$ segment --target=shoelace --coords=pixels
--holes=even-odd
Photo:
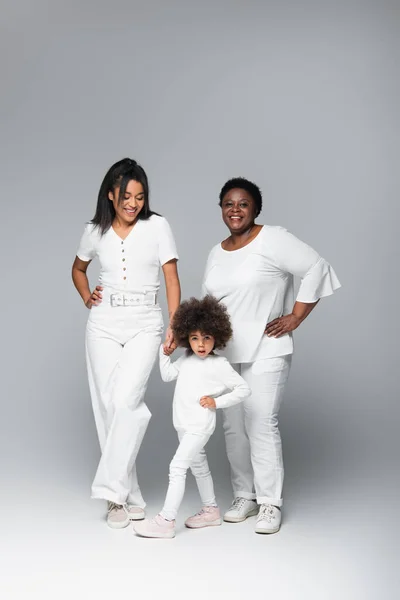
[[[109,502],[108,509],[108,513],[110,513],[114,510],[120,509],[124,507],[113,502]]]
[[[230,511],[231,510],[239,510],[243,507],[246,502],[246,500],[245,498],[237,497],[232,504]]]
[[[265,520],[270,523],[271,523],[273,518],[274,518],[274,511],[272,505],[262,505],[260,508],[257,521],[258,520]]]

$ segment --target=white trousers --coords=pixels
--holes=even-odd
[[[203,506],[216,506],[215,496],[213,482],[204,448],[210,438],[210,434],[178,432],[180,443],[178,448],[170,464],[169,479],[169,485],[163,509],[160,513],[165,519],[171,520],[175,520],[178,511],[184,495],[187,469],[190,467],[196,481]]]
[[[143,400],[149,376],[155,361],[161,341],[163,327],[161,309],[157,306],[123,306],[113,307],[109,304],[107,290],[103,290],[103,303],[91,309],[86,331],[86,352],[89,383],[95,420],[102,454],[92,486],[92,498],[103,499],[120,504],[128,503],[143,508],[145,504],[138,483],[135,465],[136,458],[149,422],[151,414]]]
[[[264,359],[251,363],[245,363],[233,365],[250,387],[253,394],[242,403],[223,410],[223,422],[228,460],[230,464],[232,485],[235,497],[243,497],[247,499],[256,499],[259,504],[265,503],[281,506],[284,473],[281,438],[278,426],[278,414],[282,401],[285,384],[288,378],[291,364],[291,355],[276,358]]]

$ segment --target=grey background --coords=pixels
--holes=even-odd
[[[99,453],[89,398],[84,359],[84,331],[87,312],[71,284],[70,269],[85,222],[93,216],[99,184],[110,164],[125,156],[137,158],[150,178],[152,208],[167,217],[175,233],[181,257],[179,268],[184,297],[198,294],[208,250],[226,235],[217,204],[219,190],[226,179],[240,174],[259,183],[264,193],[264,208],[258,222],[282,225],[315,248],[333,265],[344,288],[321,303],[296,334],[296,355],[281,417],[286,469],[285,527],[275,542],[250,538],[241,547],[254,562],[292,531],[298,531],[299,554],[286,554],[293,540],[271,554],[284,598],[323,597],[374,598],[390,587],[397,513],[394,501],[399,490],[397,434],[399,412],[397,367],[398,307],[398,209],[399,3],[387,1],[287,2],[228,1],[207,2],[38,2],[1,2],[1,130],[2,232],[2,395],[1,448],[4,530],[11,568],[6,579],[8,598],[19,590],[14,570],[23,550],[43,564],[52,558],[61,520],[70,532],[71,556],[61,570],[53,562],[54,586],[63,572],[80,573],[82,589],[100,590],[99,565],[85,569],[71,558],[86,538],[79,530],[95,515],[95,527],[103,509],[87,500]],[[177,444],[170,417],[172,387],[162,384],[156,367],[146,396],[153,415],[139,458],[139,478],[150,505],[159,508],[167,483],[168,464]],[[228,470],[220,426],[207,450],[223,508],[230,502]],[[26,545],[25,533],[37,525],[41,554]],[[338,549],[327,562],[333,570],[323,571],[321,557],[327,549]],[[47,586],[32,575],[28,585],[42,595]],[[295,564],[309,552],[312,558],[300,575]],[[91,283],[96,283],[96,266],[90,269]],[[119,559],[117,541],[106,539],[116,552]],[[206,542],[199,543],[204,552],[211,551]],[[247,593],[253,584],[242,582]]]

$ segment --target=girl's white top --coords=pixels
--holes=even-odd
[[[104,286],[127,292],[158,292],[160,285],[160,266],[173,259],[179,259],[172,231],[166,219],[157,215],[153,215],[147,220],[138,220],[127,237],[123,240],[118,236],[112,227],[101,237],[99,229],[90,224],[86,226],[76,255],[83,261],[89,261],[98,256],[100,263],[100,270],[99,283]]]
[[[331,295],[341,285],[332,267],[314,250],[282,227],[264,225],[255,239],[242,248],[234,251],[225,251],[220,244],[216,245],[209,254],[203,281],[203,295],[210,294],[226,305],[231,318],[233,337],[222,354],[233,363],[245,363],[261,359],[291,354],[293,350],[293,342],[291,333],[278,338],[267,337],[264,333],[267,323],[278,317],[292,313],[294,301],[293,275],[300,276],[301,283],[296,300],[305,303],[312,303],[325,296]]]
[[[185,354],[173,363],[170,358],[163,353],[163,349],[161,345],[159,354],[160,370],[163,381],[170,381],[177,380],[173,402],[173,423],[176,430],[194,433],[201,433],[212,434],[215,428],[216,418],[215,409],[203,408],[200,404],[201,396],[209,396],[214,398],[217,408],[225,408],[241,402],[251,394],[250,389],[244,380],[232,367],[224,356],[209,355],[203,359],[194,354],[189,355]]]

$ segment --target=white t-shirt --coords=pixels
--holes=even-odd
[[[118,236],[112,227],[102,236],[99,230],[91,224],[86,225],[77,254],[78,258],[84,261],[89,261],[98,256],[100,263],[100,270],[99,283],[105,287],[109,287],[120,291],[133,292],[158,292],[160,285],[160,266],[173,259],[179,259],[172,231],[166,219],[157,215],[153,215],[147,220],[138,220],[124,241]]]
[[[177,379],[173,402],[173,423],[176,430],[194,433],[201,433],[212,434],[215,428],[216,419],[215,410],[202,407],[199,402],[202,396],[209,396],[215,399],[217,408],[225,408],[241,402],[251,394],[250,389],[245,381],[232,367],[224,357],[215,355],[209,355],[205,358],[201,358],[194,354],[185,354],[172,364],[171,358],[163,354],[163,349],[161,345],[159,355],[161,376],[164,381],[172,381]]]
[[[233,333],[233,337],[224,351],[218,351],[232,363],[245,363],[261,359],[286,355],[293,353],[293,342],[291,333],[278,338],[267,337],[264,333],[266,324],[276,318],[292,312],[294,301],[293,275],[303,278],[296,300],[305,303],[312,303],[325,296],[331,295],[340,285],[334,270],[317,252],[283,228],[278,226],[263,226],[256,238],[243,248],[233,251],[225,251],[220,244],[216,245],[209,254],[203,282],[203,295],[210,294],[226,305],[231,318]]]

